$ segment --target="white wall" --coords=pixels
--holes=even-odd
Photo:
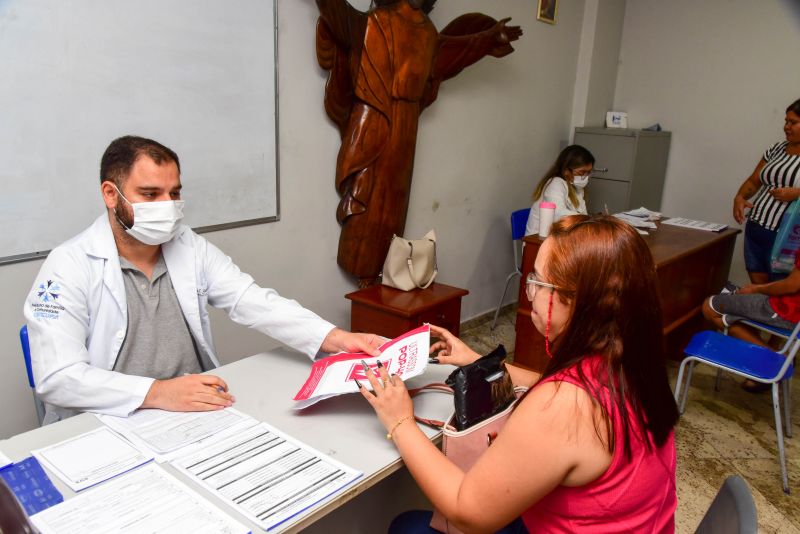
[[[512,264],[507,217],[512,210],[527,206],[537,176],[544,172],[569,134],[583,2],[561,2],[555,27],[535,20],[535,4],[527,0],[459,0],[439,3],[430,16],[439,29],[460,14],[477,11],[499,18],[510,16],[526,33],[515,45],[516,52],[502,60],[487,58],[442,85],[438,100],[421,118],[414,178],[406,234],[415,238],[434,227],[439,237],[440,281],[469,289],[470,295],[463,300],[462,318],[469,318],[493,309]],[[341,326],[349,326],[349,305],[342,295],[355,289],[353,283],[335,264],[338,230],[334,214],[338,200],[332,179],[339,142],[337,130],[327,118],[322,105],[325,75],[316,63],[314,45],[316,10],[313,0],[279,0],[280,211],[280,222],[207,234],[208,238],[232,256],[242,269]],[[33,407],[26,385],[16,330],[23,323],[22,304],[41,263],[37,261],[0,267],[0,407],[0,438],[35,427]],[[273,342],[214,313],[214,337],[223,363],[267,349]],[[353,1],[354,6],[365,10],[368,0]],[[90,180],[94,177],[68,177],[75,180]],[[189,177],[184,186],[191,191]]]
[[[797,56],[800,49],[800,10],[792,0],[765,0],[757,2],[722,0],[695,1],[691,0],[635,0],[627,3],[614,108],[628,111],[630,127],[644,127],[657,122],[673,134],[662,205],[663,213],[736,225],[732,215],[732,200],[739,186],[752,171],[766,148],[783,137],[784,108],[800,96],[800,70],[797,66]],[[743,282],[747,279],[742,257],[740,235],[730,278]]]
[[[585,4],[577,66],[576,84],[573,98],[572,127],[593,126],[603,126],[606,112],[612,109],[618,72],[618,64],[626,0],[586,0]]]

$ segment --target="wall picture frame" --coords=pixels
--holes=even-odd
[[[538,0],[537,20],[550,24],[555,25],[556,21],[559,0]]]

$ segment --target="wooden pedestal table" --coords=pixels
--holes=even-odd
[[[446,328],[458,337],[460,324],[461,298],[468,294],[467,290],[438,283],[434,283],[426,289],[415,289],[407,292],[381,285],[376,285],[345,295],[351,302],[351,330],[355,332],[370,332],[390,338],[396,337],[425,323],[430,323]]]

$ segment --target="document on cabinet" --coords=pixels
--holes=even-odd
[[[229,409],[207,412],[176,412],[154,409],[139,410],[127,418],[104,415],[98,416],[102,422],[134,443],[154,452],[158,461],[168,460],[183,448],[210,440],[214,441],[223,436],[254,425],[258,422],[237,410]]]
[[[278,532],[312,511],[316,506],[329,499],[363,475],[359,472],[277,430],[266,423],[261,423],[239,434],[172,461],[172,465],[206,488],[266,530]]]
[[[108,428],[102,427],[47,447],[32,451],[33,455],[45,466],[69,486],[72,490],[77,492],[138,467],[152,460],[154,455],[141,450]]]
[[[210,502],[153,463],[84,492],[75,497],[32,516],[31,521],[44,534],[56,533],[87,534],[106,532],[130,534],[189,532],[200,534],[244,534],[250,532],[248,528],[228,516]]]

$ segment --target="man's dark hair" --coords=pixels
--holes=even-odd
[[[136,136],[125,136],[114,140],[105,151],[101,159],[100,174],[101,183],[105,181],[110,181],[120,187],[129,174],[137,159],[143,155],[150,157],[156,164],[160,165],[170,162],[175,162],[180,173],[180,165],[178,156],[173,150],[153,140]]]

